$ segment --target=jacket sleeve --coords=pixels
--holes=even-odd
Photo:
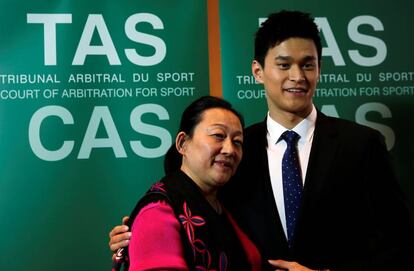
[[[386,148],[385,143],[381,135],[377,134],[377,140],[373,140],[368,164],[373,176],[368,178],[371,188],[371,208],[376,227],[375,232],[378,241],[377,246],[377,252],[372,261],[371,269],[382,270],[389,269],[402,270],[411,263],[411,259],[414,254],[414,233],[408,208],[404,194],[397,179],[389,154]]]
[[[414,232],[404,194],[400,186],[393,168],[390,157],[382,137],[378,132],[367,143],[367,153],[366,162],[364,166],[366,172],[364,179],[368,187],[369,203],[370,203],[368,216],[372,218],[371,241],[372,251],[368,257],[359,263],[355,262],[333,269],[338,271],[349,270],[406,270],[407,266],[412,266],[412,257],[414,254]]]
[[[151,203],[142,208],[135,219],[131,230],[132,234],[129,246],[130,266],[130,271],[153,270],[189,270],[185,262],[182,242],[180,236],[180,225],[175,216],[172,207],[163,201],[160,201],[155,203]]]

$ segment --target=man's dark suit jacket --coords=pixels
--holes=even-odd
[[[313,269],[330,268],[334,270],[397,270],[400,263],[410,264],[410,268],[400,270],[414,270],[411,260],[414,260],[414,235],[409,213],[391,165],[383,138],[376,130],[348,121],[330,117],[318,112],[313,141],[306,175],[300,214],[297,223],[293,247],[289,250],[279,217],[270,181],[266,148],[267,144],[267,135],[266,121],[250,126],[245,132],[243,158],[237,173],[231,181],[223,187],[221,196],[225,205],[230,211],[243,229],[257,245],[265,262],[265,270],[275,270],[266,263],[268,259],[280,259],[294,261]]]

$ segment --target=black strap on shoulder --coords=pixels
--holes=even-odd
[[[169,197],[168,192],[169,190],[167,186],[163,186],[164,188],[163,190],[157,189],[151,189],[141,198],[132,212],[128,220],[127,224],[131,230],[132,229],[132,225],[136,217],[142,208],[150,203],[159,201],[160,200],[164,200],[171,206],[174,211],[175,216],[178,221],[180,221],[179,216],[182,209],[182,199],[179,197],[174,197],[175,193],[171,191],[172,194]],[[194,253],[192,245],[188,237],[182,224],[180,222],[180,234],[183,245],[184,253],[184,257],[190,271],[191,270],[195,270]],[[117,252],[113,264],[112,271],[128,271],[129,267],[129,258],[128,247],[120,248]]]
[[[132,212],[128,220],[127,225],[130,229],[132,229],[132,225],[136,217],[142,208],[149,204],[149,203],[156,202],[160,200],[164,200],[169,204],[171,205],[171,201],[167,193],[160,191],[150,191],[145,194],[143,198],[141,198]]]

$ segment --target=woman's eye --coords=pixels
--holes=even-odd
[[[243,146],[243,142],[240,140],[234,140],[233,143],[238,146]]]
[[[216,133],[217,134],[213,134],[213,138],[214,137],[218,139],[224,139],[225,137],[225,135],[224,134]]]

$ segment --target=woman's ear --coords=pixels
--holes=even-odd
[[[182,155],[184,155],[185,151],[186,142],[188,139],[188,137],[186,133],[182,131],[178,133],[176,137],[175,143],[177,151]]]

